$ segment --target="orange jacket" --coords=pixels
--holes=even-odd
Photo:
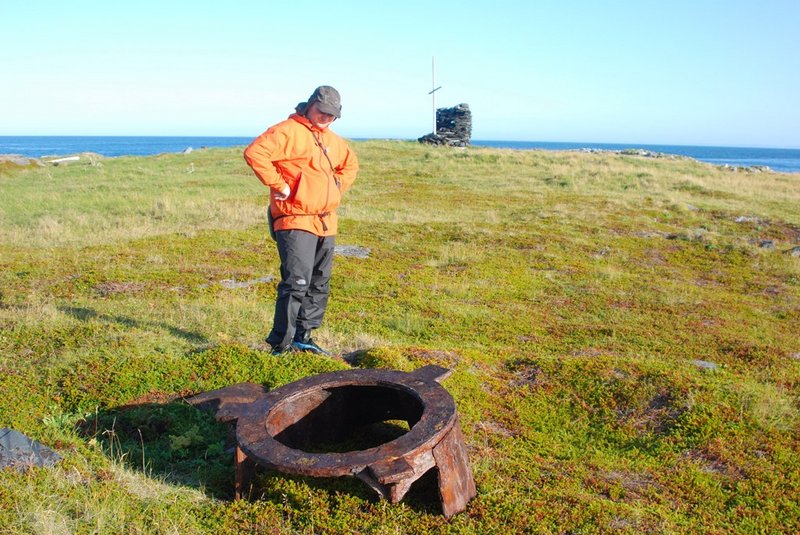
[[[321,130],[313,126],[308,119],[295,113],[285,120],[270,128],[254,140],[244,151],[244,158],[263,184],[270,187],[273,192],[280,192],[287,183],[291,191],[290,196],[284,201],[278,201],[270,194],[270,207],[275,231],[293,229],[305,230],[319,236],[335,235],[337,231],[337,217],[335,209],[340,203],[342,193],[348,189],[356,178],[358,163],[355,153],[351,151],[346,141],[328,129]]]

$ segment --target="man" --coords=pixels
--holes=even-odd
[[[306,102],[301,102],[290,117],[270,128],[251,143],[244,152],[244,158],[261,182],[271,189],[269,212],[271,231],[276,241],[281,263],[278,290],[272,329],[266,340],[275,355],[297,350],[328,354],[312,340],[311,331],[321,325],[327,305],[337,226],[336,208],[340,203],[342,194],[355,180],[358,169],[358,159],[344,140],[328,128],[341,114],[340,94],[331,86],[319,86]]]

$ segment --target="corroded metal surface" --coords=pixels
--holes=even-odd
[[[437,469],[443,513],[448,517],[461,511],[477,492],[468,463],[454,400],[438,382],[450,375],[450,370],[436,366],[428,366],[410,373],[376,369],[340,371],[308,377],[263,394],[259,392],[259,386],[245,383],[198,396],[188,401],[217,408],[217,419],[236,420],[237,460],[236,494],[239,498],[247,493],[255,464],[287,474],[321,477],[354,476],[365,482],[381,496],[393,503],[400,501],[415,481],[432,468]],[[346,441],[354,431],[368,425],[388,421],[406,421],[410,429],[400,436],[375,446],[352,451],[334,452],[324,451],[326,444]]]

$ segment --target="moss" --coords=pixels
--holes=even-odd
[[[184,155],[112,159],[99,166],[52,167],[4,175],[0,232],[0,424],[17,428],[65,454],[63,469],[0,474],[0,531],[36,531],[52,525],[65,531],[235,533],[274,527],[276,532],[609,532],[784,531],[800,524],[798,426],[800,279],[796,258],[780,253],[798,240],[800,185],[780,174],[734,175],[688,161],[553,152],[431,148],[413,142],[355,142],[363,171],[342,205],[340,243],[369,247],[368,259],[337,257],[326,324],[314,335],[343,357],[272,356],[263,341],[271,321],[279,259],[263,222],[264,191],[243,163],[238,149],[214,149],[191,155],[192,173]],[[263,473],[253,502],[227,502],[231,478],[229,429],[178,401],[182,396],[248,380],[272,388],[312,374],[349,368],[351,364],[410,371],[430,363],[454,370],[444,384],[456,401],[479,493],[463,514],[448,521],[438,515],[435,482],[423,482],[398,506],[380,502],[358,480],[324,481]],[[218,284],[225,279],[259,282],[237,289]],[[714,372],[697,367],[696,359],[716,363]],[[775,250],[758,246],[762,239],[774,240]],[[34,497],[51,497],[47,511]]]

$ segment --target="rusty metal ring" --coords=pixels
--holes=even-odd
[[[449,370],[436,366],[428,366],[409,373],[392,370],[371,369],[338,371],[305,378],[271,391],[251,405],[239,415],[237,427],[237,443],[250,458],[263,465],[284,473],[319,477],[358,476],[370,466],[373,472],[380,472],[379,466],[387,467],[396,459],[411,459],[433,449],[453,426],[457,417],[455,404],[452,397],[438,382],[450,374]],[[409,421],[410,430],[394,440],[369,449],[340,453],[309,453],[276,438],[284,429],[303,418],[337,389],[353,387],[385,389],[387,394],[393,392],[413,403],[418,403],[421,408],[418,421]]]

